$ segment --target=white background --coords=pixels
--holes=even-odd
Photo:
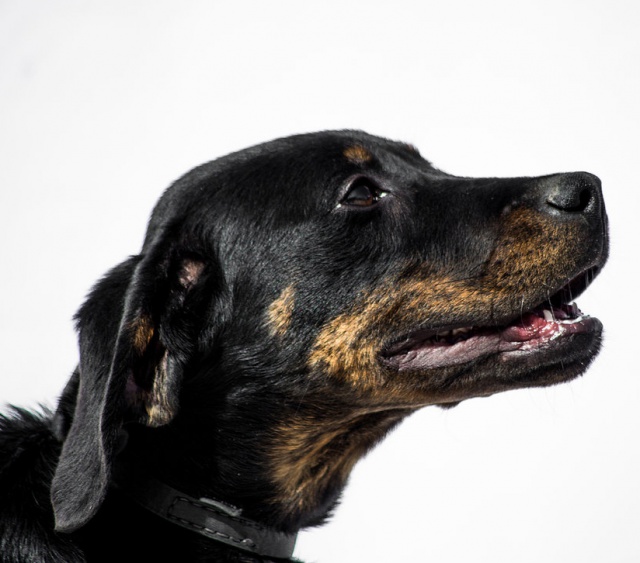
[[[550,389],[521,391],[469,402],[447,412],[432,407],[415,415],[356,467],[341,506],[329,526],[302,534],[295,554],[309,562],[336,563],[352,561],[501,562],[640,562],[640,432],[637,306],[640,200],[638,193],[640,110],[640,4],[632,0],[444,1],[324,1],[0,0],[0,401],[30,406],[54,401],[77,360],[71,317],[93,283],[109,268],[139,250],[148,214],[164,187],[194,165],[254,143],[297,132],[348,127],[411,142],[438,167],[456,174],[474,176],[534,175],[586,169],[602,177],[611,222],[612,250],[609,266],[579,302],[582,309],[601,318],[606,328],[606,346],[590,372],[576,382]]]

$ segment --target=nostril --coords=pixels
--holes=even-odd
[[[545,199],[547,204],[556,209],[568,213],[583,213],[598,205],[596,204],[599,197],[599,181],[595,176],[585,173],[571,173],[557,176],[547,184],[545,191],[546,198]]]
[[[568,190],[550,195],[547,199],[547,203],[553,207],[562,211],[569,212],[584,212],[589,206],[593,197],[591,190],[587,188],[584,188],[578,191],[570,191]]]

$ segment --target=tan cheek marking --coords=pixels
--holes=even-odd
[[[375,291],[363,298],[364,303],[356,307],[350,312],[339,316],[325,326],[318,336],[309,358],[309,367],[324,369],[328,374],[350,382],[354,387],[371,390],[384,385],[384,375],[379,367],[377,356],[388,332],[401,326],[421,323],[428,319],[445,318],[471,300],[484,302],[486,307],[490,300],[488,296],[478,295],[477,291],[449,278],[435,279],[429,280],[413,280],[397,281]]]
[[[359,145],[355,145],[344,149],[343,155],[350,161],[356,164],[363,164],[368,162],[372,160],[372,155],[366,149]]]
[[[267,314],[267,321],[272,334],[281,338],[287,333],[290,325],[295,302],[295,291],[292,284],[282,291],[281,295],[270,305]]]
[[[316,340],[315,345],[309,357],[309,363],[312,368],[323,368],[330,374],[336,376],[341,375],[350,380],[352,384],[358,386],[364,383],[373,373],[372,368],[376,365],[377,342],[370,334],[370,327],[373,323],[376,315],[373,307],[369,305],[362,310],[354,313],[340,315],[322,329]]]

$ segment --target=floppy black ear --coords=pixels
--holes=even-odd
[[[193,352],[199,327],[196,312],[202,305],[204,294],[202,287],[208,270],[204,261],[195,254],[176,250],[171,244],[155,244],[143,255],[134,257],[112,270],[95,288],[77,315],[80,348],[79,383],[73,418],[64,442],[52,483],[51,496],[55,515],[56,531],[71,532],[81,527],[95,514],[103,500],[109,483],[111,466],[118,447],[123,423],[132,420],[151,426],[161,426],[171,421],[178,409],[179,392],[184,366]]]

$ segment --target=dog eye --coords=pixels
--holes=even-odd
[[[387,193],[370,180],[366,178],[358,178],[350,186],[347,193],[341,201],[341,205],[345,205],[359,207],[369,207],[374,205],[387,195]]]

